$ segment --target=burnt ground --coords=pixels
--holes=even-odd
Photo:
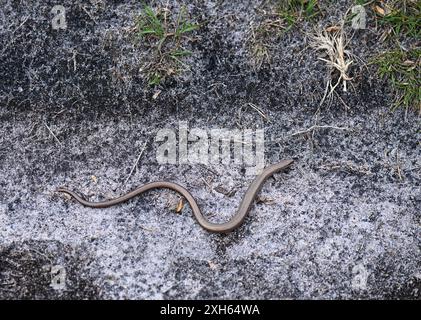
[[[120,299],[294,298],[331,299],[371,298],[419,299],[421,286],[420,232],[421,212],[419,117],[411,111],[390,111],[394,96],[386,81],[378,77],[373,66],[361,63],[391,45],[377,41],[380,33],[370,15],[367,30],[354,31],[347,26],[351,49],[359,58],[351,68],[352,84],[348,92],[339,91],[318,110],[327,78],[326,67],[309,46],[307,34],[317,25],[325,27],[339,21],[353,1],[340,1],[328,6],[321,20],[303,22],[272,42],[270,50],[271,60],[258,68],[253,65],[248,44],[250,25],[261,20],[259,8],[269,5],[256,1],[193,1],[186,5],[187,11],[201,26],[184,45],[193,53],[184,60],[189,69],[155,87],[150,87],[141,69],[150,52],[131,30],[142,7],[140,1],[60,1],[67,9],[67,30],[51,30],[51,10],[56,1],[42,2],[1,0],[0,18],[0,294],[1,298]],[[229,235],[210,234],[199,227],[187,204],[180,215],[172,210],[180,198],[175,193],[163,190],[152,191],[123,205],[99,210],[85,208],[54,191],[60,186],[67,186],[95,200],[112,198],[149,181],[168,180],[187,186],[213,222],[229,219],[251,180],[238,165],[161,165],[157,163],[155,135],[162,128],[178,129],[179,121],[187,121],[190,128],[265,129],[265,149],[266,163],[288,158],[296,159],[291,169],[268,180],[261,193],[262,203],[255,204],[244,225]],[[65,269],[65,287],[54,286],[53,265]],[[168,8],[177,12],[183,3],[173,1]],[[248,104],[257,105],[267,117],[262,116]],[[136,171],[131,171],[145,143]],[[298,134],[314,126],[329,126]]]

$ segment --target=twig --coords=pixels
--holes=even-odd
[[[340,127],[325,125],[314,125],[309,128],[303,131],[299,131],[292,134],[290,135],[293,136],[294,136],[311,132],[316,129],[325,129],[330,128],[328,129],[343,130],[349,130],[349,128],[345,127]]]
[[[140,159],[146,147],[147,142],[146,141],[143,145],[143,146],[133,166],[129,174],[124,183],[125,184],[127,183],[137,166],[139,161],[140,161]]]
[[[95,24],[98,24],[96,20],[87,9],[86,6],[83,6],[82,8],[83,10]]]
[[[229,143],[233,142],[235,144],[250,145],[252,145],[252,143],[241,140],[231,139],[220,139],[221,142],[231,142]]]
[[[335,93],[339,99],[345,107],[346,110],[349,110],[350,108],[340,96],[335,90]]]
[[[208,188],[211,193],[212,191],[212,186],[206,181],[207,180],[202,177],[201,178],[202,180]]]
[[[319,104],[318,108],[320,109],[320,108],[323,104],[327,96],[328,96],[329,88],[331,84],[331,80],[328,80],[326,84],[326,86],[324,94],[322,99]]]
[[[77,60],[76,62],[77,51],[75,50],[74,49],[72,58],[73,60],[73,68],[75,72],[77,68]]]
[[[55,140],[57,141],[60,146],[62,146],[62,144],[55,134],[53,132],[49,127],[45,121],[44,123],[45,127],[46,127]]]
[[[17,31],[28,21],[29,17],[28,15],[27,17],[25,17],[22,23],[15,29],[11,32],[11,35],[15,35],[13,34]],[[13,41],[13,39],[11,40],[6,44],[4,46],[2,50],[2,55],[5,52],[12,43]]]
[[[18,30],[28,21],[29,17],[28,15],[23,21],[13,32],[14,33]]]
[[[345,162],[347,163],[339,162],[336,162],[332,163],[326,163],[319,167],[320,169],[329,170],[342,170],[349,173],[357,173],[367,175],[371,175],[373,174],[371,170],[371,168],[366,165],[363,165],[359,166],[351,162]]]
[[[141,225],[139,225],[141,229],[142,227],[142,229],[150,232],[154,232],[157,230],[154,228],[152,228]]]
[[[252,103],[248,103],[247,105],[249,106],[259,113],[265,120],[270,121],[268,117],[259,107]]]

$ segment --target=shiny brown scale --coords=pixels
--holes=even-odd
[[[250,209],[255,198],[261,189],[266,180],[275,173],[289,167],[293,162],[293,160],[283,160],[264,169],[262,173],[256,177],[250,185],[245,194],[235,215],[227,222],[219,224],[210,222],[205,218],[192,195],[183,187],[175,183],[164,181],[159,181],[146,184],[120,197],[111,200],[100,202],[90,202],[85,200],[77,194],[64,188],[60,188],[56,191],[66,193],[73,197],[80,203],[85,206],[95,208],[104,208],[119,204],[126,201],[151,189],[164,188],[173,190],[185,197],[192,209],[194,215],[200,225],[205,229],[212,232],[221,233],[227,233],[238,227],[242,224]]]

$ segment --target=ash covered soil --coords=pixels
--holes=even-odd
[[[319,108],[328,78],[326,66],[309,46],[307,34],[317,25],[325,27],[337,23],[354,2],[341,0],[327,7],[324,15],[318,22],[302,22],[271,43],[269,61],[256,68],[249,47],[250,27],[261,20],[261,9],[266,5],[258,1],[192,1],[184,4],[190,16],[201,26],[184,45],[193,54],[184,60],[186,70],[154,87],[148,86],[142,67],[151,51],[137,40],[133,28],[143,5],[138,1],[60,1],[66,8],[67,30],[51,30],[53,1],[34,2],[1,0],[0,14],[0,298],[124,299],[291,298],[333,299],[368,298],[420,299],[421,285],[420,233],[421,213],[419,118],[414,112],[402,110],[390,111],[394,96],[387,83],[378,77],[372,66],[361,64],[389,45],[378,41],[379,33],[370,15],[367,30],[353,31],[348,25],[349,47],[359,59],[351,68],[352,84],[347,93],[340,90]],[[232,216],[252,178],[239,165],[162,165],[157,162],[155,135],[162,128],[177,130],[180,121],[187,121],[189,128],[265,129],[266,164],[289,158],[296,160],[292,167],[268,180],[243,226],[228,235],[211,234],[197,225],[187,204],[179,215],[173,211],[181,198],[171,191],[156,190],[118,206],[98,210],[86,208],[54,191],[62,185],[77,190],[94,202],[115,197],[149,181],[167,180],[179,183],[190,190],[209,219],[216,222],[226,221]],[[169,10],[178,11],[184,3],[176,1],[169,4]],[[250,104],[258,106],[265,116],[256,111]],[[161,4],[152,1],[154,9]]]

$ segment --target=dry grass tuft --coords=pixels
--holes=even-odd
[[[328,87],[330,87],[330,91],[329,96],[341,82],[343,86],[343,91],[347,92],[347,82],[352,80],[348,73],[350,67],[353,62],[352,58],[352,53],[348,50],[345,35],[341,26],[322,31],[316,31],[314,34],[310,35],[310,45],[315,49],[324,53],[323,57],[319,57],[320,60],[325,62],[329,68],[331,77],[328,81]],[[338,79],[334,85],[333,82],[337,75]]]

